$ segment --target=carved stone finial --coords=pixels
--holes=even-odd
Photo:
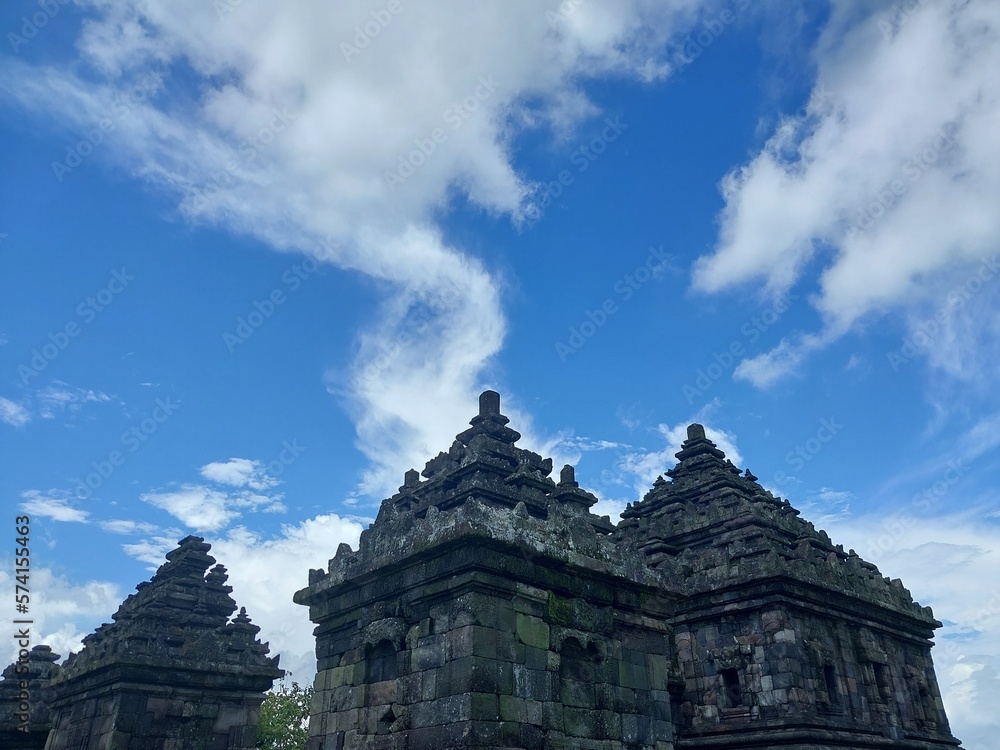
[[[560,476],[560,485],[578,486],[578,484],[575,480],[575,468],[571,465],[567,464],[561,469]]]
[[[480,395],[479,402],[479,416],[484,417],[496,414],[500,414],[500,395],[497,391],[487,390]]]
[[[414,469],[409,469],[404,475],[404,487],[413,487],[419,484],[420,478],[419,480],[420,475],[418,471]]]
[[[216,564],[210,571],[206,577],[206,581],[211,584],[222,586],[228,581],[228,573],[226,567],[221,564]]]
[[[704,439],[707,437],[703,425],[697,423],[693,423],[687,427],[687,435],[689,440]]]

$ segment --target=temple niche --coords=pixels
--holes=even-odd
[[[945,716],[929,652],[937,620],[901,586],[806,522],[788,502],[766,491],[749,471],[736,468],[697,425],[691,425],[675,466],[615,523],[590,511],[597,498],[579,487],[573,467],[565,466],[554,481],[551,461],[515,445],[520,436],[501,413],[499,393],[485,391],[470,428],[459,434],[449,450],[428,461],[422,472],[407,471],[397,493],[383,501],[376,520],[361,536],[357,551],[342,543],[325,569],[310,571],[308,586],[294,595],[315,624],[317,672],[308,750],[448,750],[452,748],[630,750],[777,748],[902,748],[926,750],[959,747]]]

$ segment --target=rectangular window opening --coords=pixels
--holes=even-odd
[[[888,688],[888,683],[885,665],[878,663],[873,663],[874,673],[877,687],[881,690]]]
[[[830,704],[836,706],[840,705],[841,701],[837,680],[835,666],[827,664],[823,668],[824,678],[827,692]]]
[[[731,708],[738,707],[743,705],[743,698],[739,674],[739,670],[734,668],[722,669],[721,674],[726,701],[727,706]]]
[[[887,665],[881,663],[873,662],[872,664],[878,696],[883,699],[890,699],[892,694],[888,670]]]

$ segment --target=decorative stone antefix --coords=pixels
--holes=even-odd
[[[687,595],[677,600],[671,620],[684,687],[677,748],[901,748],[925,750],[957,746],[944,713],[930,655],[932,631],[940,626],[929,609],[915,603],[900,581],[883,578],[875,566],[830,541],[828,536],[801,519],[789,503],[764,490],[748,470],[742,474],[706,436],[701,425],[692,425],[667,481],[660,477],[642,501],[626,510],[617,531],[623,543],[645,552],[651,566],[681,566]]]
[[[268,647],[255,638],[260,629],[251,623],[244,610],[229,621],[236,608],[224,567],[207,554],[210,548],[202,538],[190,536],[182,540],[149,582],[140,583],[113,617],[114,624],[105,624],[84,639],[82,652],[70,656],[52,682],[54,725],[46,750],[230,750],[254,747],[260,707],[264,694],[284,672],[277,668],[278,657],[267,657]]]
[[[362,534],[357,552],[342,544],[326,570],[310,571],[309,586],[295,594],[295,602],[307,605],[316,628],[318,668],[308,750],[448,750],[454,748],[521,748],[527,750],[672,750],[671,689],[679,701],[684,684],[672,670],[674,638],[667,621],[678,586],[668,580],[669,564],[654,572],[640,553],[623,548],[614,537],[612,522],[589,511],[596,499],[577,485],[572,467],[564,467],[558,484],[549,478],[552,462],[514,445],[521,435],[508,427],[497,393],[488,390],[480,397],[480,412],[447,452],[428,462],[422,474],[408,470],[398,493],[383,502],[375,523]]]
[[[33,748],[44,749],[51,726],[50,705],[51,701],[50,680],[60,669],[55,663],[60,657],[45,645],[37,645],[27,652],[27,658],[10,665],[3,671],[0,686],[0,748],[14,750]]]

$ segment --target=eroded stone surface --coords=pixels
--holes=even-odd
[[[256,638],[259,628],[251,623],[244,610],[229,620],[237,606],[230,595],[225,568],[208,555],[210,547],[202,538],[190,536],[182,540],[149,582],[140,583],[113,616],[113,623],[103,625],[84,639],[82,652],[71,655],[52,681],[54,722],[47,750],[82,750],[95,747],[129,750],[216,750],[254,747],[257,722],[263,695],[284,672],[277,667],[278,657],[267,657],[269,649]]]
[[[580,488],[570,466],[553,482],[551,461],[514,445],[520,436],[500,412],[499,395],[488,390],[480,399],[480,412],[448,450],[427,463],[422,473],[407,471],[398,493],[383,502],[375,523],[363,533],[357,552],[342,544],[325,570],[311,570],[308,587],[295,594],[316,624],[318,672],[309,750],[494,748],[623,750],[683,748],[942,748],[958,746],[948,728],[930,658],[930,637],[940,624],[905,589],[798,517],[798,512],[730,463],[694,424],[673,468],[616,525],[589,512],[596,498]]]
[[[701,733],[713,735],[766,733],[796,723],[817,722],[860,747],[875,746],[856,733],[873,731],[903,748],[953,744],[931,661],[929,639],[939,625],[929,608],[918,605],[898,580],[891,581],[851,550],[847,552],[808,522],[786,501],[777,498],[729,462],[696,424],[678,455],[679,465],[666,473],[673,481],[658,480],[643,501],[625,511],[618,532],[624,542],[644,550],[652,567],[681,565],[688,595],[672,617],[685,689],[679,734]]]
[[[52,724],[50,680],[60,670],[56,662],[60,657],[45,645],[37,645],[27,652],[26,658],[10,665],[3,671],[0,686],[0,748],[15,750],[31,748],[44,748]]]

